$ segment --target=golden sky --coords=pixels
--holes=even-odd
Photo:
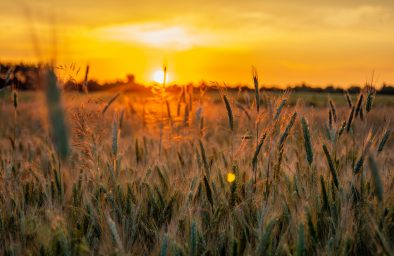
[[[277,0],[273,1],[255,0],[166,0],[147,0],[143,1],[121,0],[102,1],[98,0],[32,0],[0,1],[0,61],[28,61],[33,62],[50,59],[55,55],[58,64],[72,64],[83,67],[90,63],[90,76],[102,81],[125,77],[126,73],[134,73],[138,81],[148,82],[165,61],[168,65],[170,79],[174,82],[197,82],[201,80],[231,83],[251,83],[251,65],[256,67],[263,83],[283,85],[305,82],[317,85],[334,84],[344,86],[356,83],[361,84],[370,79],[373,69],[378,83],[394,83],[394,0],[319,0]]]

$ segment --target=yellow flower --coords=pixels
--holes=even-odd
[[[227,172],[227,182],[231,183],[234,182],[236,177],[234,173],[233,172],[229,172],[228,174]]]

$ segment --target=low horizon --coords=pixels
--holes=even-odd
[[[329,83],[325,84],[315,84],[305,81],[301,81],[292,83],[280,84],[267,83],[260,80],[259,85],[263,88],[265,87],[269,89],[285,89],[297,87],[306,87],[316,89],[326,89],[331,87],[337,89],[343,89],[345,90],[354,87],[362,88],[366,86],[372,86],[377,89],[380,89],[386,86],[393,87],[393,84],[382,81],[377,81],[373,70],[369,82],[367,79],[362,83],[338,84]],[[129,76],[132,76],[136,83],[148,88],[153,86],[156,84],[162,84],[164,75],[163,70],[158,69],[153,73],[151,78],[147,81],[140,80],[133,72],[129,72],[120,77],[112,79],[102,80],[90,76],[91,66],[89,66],[88,81],[95,82],[101,85],[108,84],[114,84],[117,82],[127,82]],[[210,81],[202,79],[196,81],[180,82],[172,80],[168,73],[166,75],[166,87],[175,86],[191,85],[197,87],[203,84],[214,87],[219,86],[231,88],[246,87],[253,89],[254,87],[251,73],[248,81],[229,83],[225,81],[217,82],[219,81]],[[84,83],[86,73],[82,72],[87,67],[78,66],[74,63],[68,65],[55,65],[55,68],[61,73],[63,68],[66,70],[73,66],[73,71],[68,70],[66,74],[61,74],[70,77],[62,82]],[[17,66],[21,65],[30,66],[48,65],[45,63],[30,63],[5,61],[5,62],[0,61],[0,65],[4,65]],[[253,65],[251,71],[254,68]]]

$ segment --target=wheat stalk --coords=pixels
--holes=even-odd
[[[383,200],[383,195],[384,191],[381,178],[380,177],[379,170],[376,162],[374,157],[371,154],[368,158],[368,161],[370,169],[371,170],[375,188],[375,192],[379,202],[382,202]]]
[[[61,101],[61,92],[58,86],[57,82],[57,78],[55,73],[52,68],[48,68],[47,73],[46,98],[48,112],[52,133],[52,140],[58,153],[62,158],[66,158],[70,152],[68,128],[67,128],[65,120],[64,113]]]
[[[307,159],[307,160],[310,166],[311,165],[313,161],[313,151],[312,147],[310,134],[309,129],[307,122],[303,116],[301,120],[301,121],[303,132],[304,139],[304,143]]]
[[[297,112],[294,112],[289,122],[281,136],[279,142],[279,149],[282,149],[287,138],[290,132],[290,131],[294,124],[297,116]]]
[[[228,100],[226,95],[223,95],[223,97],[225,104],[228,116],[229,128],[230,126],[231,131],[235,130],[234,129],[233,113],[232,110],[231,106]]]
[[[111,98],[103,109],[102,112],[102,114],[104,114],[113,102],[120,96],[120,92],[116,94]]]
[[[329,169],[333,178],[334,183],[337,188],[339,187],[339,183],[337,174],[335,166],[330,154],[326,146],[326,145],[323,144],[323,150],[326,156],[327,161],[329,166]]]

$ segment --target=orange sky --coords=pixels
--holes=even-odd
[[[251,83],[251,65],[256,65],[263,83],[284,85],[305,82],[317,85],[333,84],[344,86],[354,83],[361,84],[370,79],[373,69],[378,83],[394,83],[394,0],[368,0],[340,0],[278,0],[274,1],[252,0],[221,0],[217,1],[205,0],[194,1],[174,0],[163,1],[159,0],[137,1],[115,0],[109,1],[75,0],[0,1],[0,61],[28,61],[33,62],[51,59],[55,54],[58,64],[69,64],[73,62],[82,67],[89,63],[91,67],[91,76],[102,81],[125,77],[126,73],[134,73],[138,81],[151,82],[154,72],[160,69],[164,61],[168,63],[170,79],[174,82],[197,82],[201,80],[231,83]],[[78,78],[83,79],[82,72]]]

